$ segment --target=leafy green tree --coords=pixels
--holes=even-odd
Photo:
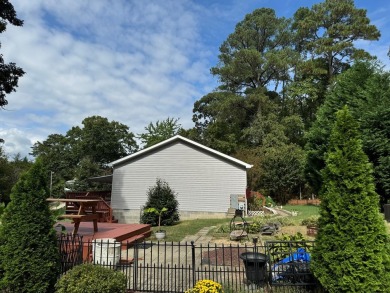
[[[240,132],[239,125],[239,120],[240,110],[232,112],[232,104],[236,101],[243,99],[235,94],[224,92],[216,92],[214,93],[210,93],[195,102],[193,112],[194,112],[193,119],[195,123],[195,128],[200,135],[200,142],[205,145],[227,154],[232,153],[237,146],[238,136]]]
[[[270,144],[269,139],[276,140],[276,143],[293,143],[304,146],[303,140],[304,126],[301,118],[297,115],[281,115],[279,110],[280,108],[278,104],[267,97],[264,97],[259,104],[256,116],[253,119],[250,125],[249,125],[242,131],[252,146],[261,146],[265,144]]]
[[[55,134],[49,135],[45,141],[35,143],[32,148],[32,156],[41,158],[48,170],[54,172],[53,181],[53,190],[58,191],[63,190],[65,181],[76,179],[80,181],[77,185],[81,188],[99,188],[89,183],[85,179],[91,177],[110,174],[111,170],[107,167],[107,163],[111,162],[134,152],[138,149],[133,133],[129,131],[129,127],[121,123],[114,121],[110,121],[106,118],[98,116],[92,116],[86,118],[82,121],[83,127],[76,126],[71,128],[65,135]]]
[[[101,166],[97,163],[92,161],[91,157],[86,156],[82,158],[78,164],[75,169],[75,177],[77,179],[72,189],[76,191],[94,190],[99,188],[99,186],[104,188],[111,189],[111,186],[102,185],[102,183],[89,183],[88,179],[92,177],[96,177],[102,175],[103,170]],[[104,171],[107,172],[109,171]]]
[[[372,58],[368,53],[356,47],[355,41],[364,40],[377,40],[380,34],[376,27],[372,25],[366,15],[366,10],[356,8],[352,0],[326,0],[309,8],[300,8],[291,19],[277,17],[274,10],[266,8],[256,9],[237,24],[234,31],[222,44],[220,48],[219,63],[211,69],[211,73],[219,78],[220,86],[214,91],[204,96],[194,104],[193,115],[195,127],[184,134],[205,145],[230,155],[249,156],[250,162],[265,162],[263,156],[266,151],[263,145],[282,142],[300,153],[298,146],[302,147],[306,144],[304,133],[312,126],[315,119],[332,121],[332,115],[317,118],[317,111],[324,103],[330,88],[335,100],[331,104],[332,111],[323,111],[332,114],[343,105],[344,97],[338,101],[335,92],[345,92],[339,82],[334,82],[337,76],[343,74],[357,61]],[[319,133],[307,135],[309,148],[307,176],[317,192],[322,182],[318,173],[323,167],[323,154],[327,144],[326,140],[329,136],[330,124],[321,129],[321,122],[312,127]],[[250,172],[252,188],[259,188],[264,168],[255,166]],[[385,167],[386,155],[379,156],[377,152],[379,169],[375,167],[375,175],[385,177],[389,172]],[[358,76],[356,82],[360,88],[368,88],[369,82]],[[358,91],[351,85],[355,82],[351,80],[347,86],[351,93]],[[387,186],[383,177],[378,187],[386,190]],[[370,84],[371,91],[370,96],[375,95]],[[363,70],[364,74],[371,70]],[[316,137],[314,142],[310,137]],[[280,149],[289,149],[285,146]]]
[[[23,76],[25,72],[19,67],[14,63],[10,63],[6,64],[4,61],[3,55],[0,54],[0,108],[2,108],[8,104],[8,102],[5,97],[12,92],[13,92],[18,85],[18,81],[19,77]],[[24,22],[17,17],[16,12],[12,4],[7,0],[2,0],[0,3],[0,33],[2,33],[6,30],[7,24],[11,24],[15,26],[22,26]]]
[[[201,143],[201,134],[198,128],[193,127],[186,129],[182,128],[178,131],[178,135],[182,136],[194,141]]]
[[[302,148],[293,144],[278,144],[280,145],[270,146],[264,149],[262,164],[263,173],[259,177],[259,187],[266,191],[266,194],[271,196],[275,201],[285,205],[292,196],[298,194],[299,188],[304,184],[304,163],[305,155]]]
[[[263,190],[263,185],[262,187],[259,179],[264,172],[263,166],[262,162],[264,158],[264,153],[262,147],[251,148],[243,148],[239,149],[235,154],[234,152],[234,157],[240,160],[251,164],[254,166],[247,171],[247,180],[248,188],[258,191]]]
[[[312,254],[313,259],[311,267],[315,275],[328,292],[387,292],[390,284],[390,242],[383,219],[378,210],[379,197],[375,190],[371,164],[363,151],[357,122],[353,118],[346,105],[342,110],[338,111],[336,121],[332,128],[329,145],[326,156],[326,167],[322,173],[324,183],[321,195],[321,201],[319,227],[316,244]]]
[[[242,144],[247,144],[247,140],[244,136],[243,130],[249,127],[257,112],[260,107],[267,107],[268,98],[262,89],[253,90],[249,95],[243,96],[227,92],[218,92],[210,93],[195,102],[193,112],[194,112],[193,119],[195,123],[195,129],[199,136],[199,141],[203,144],[217,150],[227,154],[233,154]]]
[[[274,10],[267,8],[255,9],[252,13],[246,15],[243,21],[239,22],[236,26],[235,30],[220,47],[219,64],[211,69],[212,74],[219,77],[221,84],[220,89],[236,93],[243,92],[248,88],[263,88],[267,86],[272,82],[278,82],[288,79],[288,71],[290,64],[297,56],[291,48],[292,43],[290,21],[287,19],[277,17]]]
[[[283,142],[287,142],[287,138],[284,134],[284,127],[280,122],[281,118],[279,114],[280,112],[277,103],[266,96],[259,97],[260,102],[258,104],[257,112],[251,123],[242,131],[249,142],[253,146],[260,146],[264,145],[268,134],[273,133],[276,138],[275,139]]]
[[[0,202],[0,227],[1,225],[1,218],[4,212],[5,208],[5,204],[2,202]]]
[[[353,116],[360,121],[364,150],[373,164],[377,191],[381,196],[383,201],[387,200],[390,196],[389,181],[390,175],[387,162],[390,155],[390,149],[389,114],[387,109],[390,109],[390,73],[381,71],[375,64],[365,63],[357,63],[350,69],[339,76],[334,86],[330,90],[323,105],[318,111],[316,120],[310,129],[306,134],[306,140],[307,162],[305,171],[307,180],[317,193],[320,189],[322,184],[320,173],[325,165],[324,155],[328,147],[329,143],[330,131],[335,119],[335,112],[347,103]]]
[[[373,110],[363,113],[361,124],[364,142],[364,149],[370,160],[374,166],[374,173],[376,184],[376,190],[381,195],[382,203],[388,202],[390,198],[390,98],[389,100],[390,90],[387,90],[387,103],[377,101],[377,105],[374,107],[369,107]]]
[[[145,148],[149,147],[163,141],[168,139],[178,134],[182,126],[178,123],[179,119],[170,118],[168,117],[167,119],[162,121],[158,121],[154,124],[151,122],[148,126],[144,127],[146,132],[138,135],[138,137],[141,141]]]
[[[172,225],[179,220],[178,205],[179,205],[174,191],[172,190],[167,182],[163,180],[158,178],[155,185],[149,188],[147,192],[148,200],[142,210],[147,210],[151,208],[161,211],[165,208],[167,210],[161,214],[161,223],[159,223],[159,215],[155,213],[144,213],[141,217],[141,222],[146,224],[150,224],[154,226],[161,224],[162,226]]]
[[[316,118],[316,113],[319,107],[323,104],[327,89],[328,83],[326,76],[326,70],[321,69],[320,65],[316,65],[313,63],[325,63],[323,62],[316,62],[312,60],[306,60],[308,61],[303,61],[298,65],[295,68],[294,80],[287,85],[285,89],[285,106],[286,112],[290,115],[297,115],[301,118],[306,130]]]
[[[7,206],[5,210],[0,228],[0,277],[1,275],[0,288],[6,292],[52,292],[60,271],[60,258],[57,243],[56,235],[53,225],[54,225],[46,198],[50,196],[47,186],[47,171],[40,160],[37,160],[28,172],[24,173],[12,190],[11,197],[11,201]]]
[[[298,9],[294,16],[294,21],[292,27],[296,34],[297,49],[310,59],[319,59],[324,60],[326,73],[329,81],[336,75],[347,69],[352,61],[371,57],[365,50],[354,47],[354,42],[361,40],[378,40],[381,34],[374,25],[370,24],[370,20],[366,15],[367,10],[356,8],[353,0],[325,0],[325,1],[314,5],[310,8],[302,8]]]
[[[108,119],[100,116],[92,116],[86,118],[82,121],[83,127],[74,127],[68,131],[66,136],[70,139],[74,146],[73,146],[79,159],[80,159],[88,155],[94,163],[95,162],[102,166],[113,161],[132,153],[137,150],[137,145],[133,133],[129,132],[129,127],[116,121],[108,121]]]
[[[1,146],[0,147],[0,202],[8,202],[9,200],[9,192],[12,187],[9,183],[10,181],[9,176],[10,178],[11,169],[9,165],[7,156],[5,155]]]
[[[22,173],[30,168],[32,164],[26,157],[21,158],[20,154],[15,155],[11,161],[4,152],[0,145],[0,202],[4,202],[6,205],[10,200],[10,196],[12,187],[16,184]]]
[[[335,76],[342,73],[358,60],[372,58],[369,54],[363,50],[356,47],[356,40],[379,40],[380,34],[375,26],[370,24],[370,20],[366,17],[366,10],[356,8],[353,0],[326,0],[311,7],[298,9],[294,15],[292,26],[294,38],[294,50],[301,55],[293,65],[292,72],[292,81],[286,86],[286,102],[291,113],[300,115],[306,127],[310,127],[316,116],[317,109],[323,104],[327,89]]]
[[[73,167],[77,164],[79,159],[77,155],[74,150],[74,146],[75,142],[71,141],[69,137],[59,134],[51,134],[42,142],[37,142],[33,145],[31,154],[35,157],[41,157],[45,165],[48,170],[53,172],[57,175],[52,179],[60,178],[64,178],[65,180],[69,180],[74,178],[71,171]]]

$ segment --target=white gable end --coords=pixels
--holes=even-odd
[[[113,175],[112,198],[111,206],[115,210],[140,209],[147,201],[147,189],[155,185],[157,177],[165,180],[176,193],[180,211],[217,212],[226,212],[230,206],[230,194],[245,194],[246,182],[246,169],[248,165],[240,161],[232,159],[225,155],[220,155],[215,151],[211,151],[207,148],[201,147],[197,144],[192,144],[179,139],[164,144],[148,152],[142,153],[124,160],[119,160],[113,163],[114,168]]]

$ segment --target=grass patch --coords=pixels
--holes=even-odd
[[[188,220],[180,221],[176,224],[172,226],[162,226],[161,229],[166,231],[166,237],[163,241],[175,241],[173,242],[181,241],[185,236],[190,235],[194,235],[200,230],[205,227],[215,226],[225,224],[230,222],[231,218],[223,218],[221,219],[204,219]],[[155,240],[154,234],[152,233],[152,236],[147,240]],[[152,227],[153,232],[158,230],[158,227]]]
[[[288,211],[297,211],[299,215],[292,217],[290,217],[295,224],[297,225],[301,225],[302,220],[305,219],[315,216],[319,216],[319,206],[311,205],[287,205],[282,208]]]
[[[172,226],[163,226],[160,228],[166,231],[166,237],[163,241],[174,242],[182,241],[187,235],[195,235],[200,230],[205,227],[218,226],[210,232],[215,238],[228,238],[230,231],[230,225],[231,218],[224,218],[220,219],[201,219],[180,221],[176,224]],[[310,205],[301,206],[295,205],[287,205],[282,208],[290,211],[294,210],[298,212],[298,215],[293,217],[267,217],[263,219],[264,223],[271,222],[275,219],[284,226],[301,225],[302,220],[319,214],[319,207]],[[246,221],[253,222],[256,218],[245,217]],[[156,240],[153,232],[151,236],[148,240]],[[152,232],[156,231],[159,227],[152,227]],[[251,233],[250,238],[257,235]]]

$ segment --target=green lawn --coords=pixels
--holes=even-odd
[[[194,235],[200,230],[205,227],[216,226],[224,226],[223,234],[229,235],[229,225],[231,218],[226,218],[222,219],[201,219],[180,221],[180,222],[173,226],[166,226],[160,227],[166,231],[166,236],[165,241],[181,241],[185,236],[190,235]],[[294,210],[298,212],[298,216],[294,217],[289,217],[294,224],[295,225],[301,225],[302,220],[309,217],[318,215],[319,208],[316,206],[299,206],[287,205],[282,208],[290,211]],[[148,240],[155,240],[154,234]],[[153,232],[157,230],[157,227],[152,227]],[[246,218],[246,220],[251,221],[251,218]]]
[[[304,219],[315,216],[319,216],[319,206],[309,205],[285,205],[287,206],[283,206],[283,209],[290,211],[297,211],[298,213],[297,217],[292,217],[296,225],[300,225],[303,219]]]
[[[170,226],[162,226],[161,229],[166,231],[166,237],[163,241],[181,241],[185,236],[189,235],[193,235],[203,228],[217,225],[226,224],[230,222],[231,218],[225,218],[221,219],[201,219],[191,220],[179,221],[176,225]],[[148,240],[155,240],[154,234]],[[152,227],[153,232],[159,228],[157,227]]]

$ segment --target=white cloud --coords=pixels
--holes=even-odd
[[[24,27],[9,27],[3,39],[3,51],[6,59],[15,62],[26,71],[26,75],[21,79],[16,93],[9,95],[9,103],[7,115],[0,116],[2,137],[7,141],[5,148],[7,152],[14,153],[17,144],[21,144],[17,150],[26,155],[34,139],[43,139],[52,133],[65,133],[71,126],[79,125],[84,118],[94,115],[100,115],[127,124],[133,132],[140,133],[149,122],[164,119],[168,117],[180,117],[183,126],[190,127],[193,102],[203,95],[209,81],[209,63],[199,58],[207,53],[207,48],[202,44],[199,34],[195,15],[190,8],[191,3],[186,1],[141,1],[112,1],[109,8],[106,1],[47,1],[15,1],[14,5],[20,17],[25,20]],[[6,121],[19,120],[10,125]],[[15,125],[17,130],[9,127]],[[37,135],[29,134],[36,131]]]
[[[21,131],[21,130],[13,128],[14,129],[8,129],[7,131],[1,130],[0,131],[0,137],[5,138],[6,136],[6,140],[3,146],[6,151],[6,153],[11,154],[11,156],[18,154],[18,153],[22,155],[22,157],[27,156],[29,150],[24,146],[30,146],[33,142],[30,136],[30,139],[28,135],[28,134]]]
[[[21,78],[16,92],[8,96],[9,104],[6,111],[0,111],[0,136],[6,140],[5,149],[8,153],[20,152],[26,156],[32,144],[38,140],[44,140],[49,134],[58,133],[63,134],[73,126],[80,125],[82,120],[89,116],[98,115],[127,124],[134,133],[141,133],[149,123],[169,117],[179,118],[183,127],[192,127],[192,110],[194,102],[216,87],[216,79],[210,75],[209,68],[216,65],[219,46],[234,29],[235,24],[256,8],[273,6],[279,16],[277,5],[284,9],[290,5],[303,6],[291,0],[288,5],[268,0],[259,0],[244,3],[238,0],[218,1],[213,2],[185,0],[151,0],[147,1],[129,0],[104,1],[100,0],[71,1],[67,0],[12,0],[19,17],[25,20],[23,28],[8,26],[6,32],[2,34],[1,51],[7,62],[15,62],[26,71],[26,75]],[[363,44],[373,54],[378,53],[381,59],[388,60],[386,55],[389,39],[386,29],[389,25],[387,15],[388,5],[377,5],[383,8],[369,11],[381,30],[383,42]],[[309,6],[316,1],[308,1]]]

